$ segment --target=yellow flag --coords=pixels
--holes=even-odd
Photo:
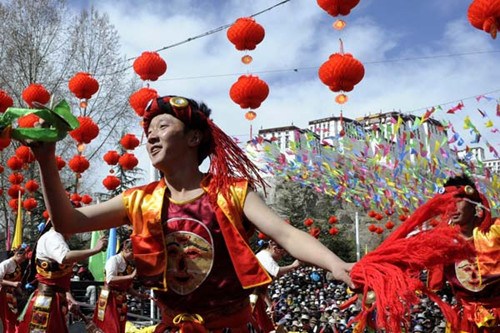
[[[22,217],[21,204],[22,206],[21,197],[21,193],[19,190],[18,203],[18,208],[14,235],[13,240],[11,247],[11,249],[15,249],[21,246],[22,244],[22,232],[23,234],[22,225]]]

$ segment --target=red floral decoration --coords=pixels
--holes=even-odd
[[[21,159],[20,160],[17,156],[13,156],[7,160],[7,165],[10,169],[15,170],[21,170],[24,164]]]
[[[363,79],[365,71],[362,63],[356,59],[350,54],[343,52],[343,46],[341,41],[341,49],[340,53],[335,53],[331,55],[327,61],[320,66],[318,74],[321,81],[328,86],[331,91],[336,92],[342,91],[347,92],[352,91],[355,85]],[[344,103],[347,99],[336,100],[339,102]]]
[[[231,43],[235,46],[237,50],[254,50],[259,43],[264,39],[265,35],[265,30],[260,24],[256,23],[254,19],[249,17],[244,17],[242,18],[238,18],[235,22],[227,31],[227,37]]]
[[[17,119],[18,125],[19,127],[26,128],[32,128],[34,127],[36,123],[40,121],[40,119],[37,115],[33,114],[27,114],[29,115],[22,116]]]
[[[8,108],[13,106],[13,100],[5,91],[0,89],[0,113],[4,113],[7,109]]]
[[[331,227],[333,228],[330,228],[328,232],[329,232],[329,234],[333,236],[338,234],[339,233],[339,229],[335,227]]]
[[[23,90],[22,94],[22,98],[29,106],[29,107],[33,108],[33,102],[37,102],[44,105],[49,102],[50,98],[50,94],[43,85],[35,83],[33,83]]]
[[[120,179],[115,176],[109,175],[103,180],[103,182],[102,183],[106,189],[111,190],[109,191],[116,189],[121,183]]]
[[[90,117],[86,116],[79,116],[78,119],[80,126],[74,130],[69,132],[72,138],[80,144],[86,144],[90,143],[93,139],[97,137],[99,133],[99,128],[93,121]]]
[[[10,207],[13,211],[17,211],[18,209],[18,204],[19,200],[16,198],[14,198],[8,201],[10,202],[8,203]]]
[[[93,199],[90,195],[86,194],[84,194],[81,198],[81,202],[84,204],[90,204],[93,200]]]
[[[25,185],[25,189],[30,192],[34,192],[38,190],[39,189],[39,185],[38,182],[32,179],[30,180],[28,180]]]
[[[138,90],[132,94],[129,98],[129,103],[133,109],[139,117],[143,117],[148,102],[155,98],[159,97],[157,91],[151,88],[145,87]]]
[[[472,26],[476,28],[484,31],[490,34],[493,39],[495,39],[497,35],[497,32],[500,28],[500,0],[474,0],[470,5],[468,9],[468,19]]]
[[[389,222],[388,220],[385,224],[385,227],[389,230],[393,229],[395,225],[394,222],[393,222],[389,220]]]
[[[321,232],[321,229],[317,227],[313,227],[309,229],[309,234],[316,238],[318,238]]]
[[[243,109],[249,108],[254,109],[258,108],[264,100],[268,97],[269,93],[269,88],[266,82],[262,80],[257,76],[251,75],[243,75],[238,78],[237,82],[234,83],[230,89],[230,98]]]
[[[162,75],[166,72],[167,68],[167,64],[160,56],[157,52],[151,52],[145,51],[134,61],[133,66],[135,72],[139,75],[142,80],[146,80],[155,81]]]
[[[118,162],[120,158],[120,156],[118,152],[114,150],[109,150],[103,157],[104,161],[109,165],[116,165]]]
[[[12,198],[17,198],[19,197],[19,193],[21,193],[21,197],[24,193],[24,187],[23,189],[20,185],[14,184],[16,185],[11,185],[7,192],[8,196]]]
[[[23,146],[20,146],[16,149],[15,154],[18,157],[24,162],[22,163],[33,163],[31,162],[35,161],[35,157],[30,147],[22,145]]]
[[[349,14],[354,7],[358,4],[360,0],[317,0],[317,4],[325,11],[332,16],[335,17],[340,15],[345,16]]]
[[[335,216],[330,216],[328,220],[328,223],[331,224],[336,224],[338,222],[338,218]]]
[[[15,172],[11,174],[10,174],[8,178],[8,179],[11,184],[15,184],[17,185],[21,184],[24,180],[24,178],[23,174]]]
[[[0,151],[4,149],[10,145],[11,141],[10,135],[5,137],[0,137]]]
[[[304,220],[304,224],[306,227],[310,227],[312,224],[313,226],[314,220],[311,218],[307,218]]]
[[[371,232],[375,232],[377,230],[377,226],[373,224],[371,224],[368,226],[368,230]]]
[[[72,171],[76,173],[82,173],[88,169],[90,165],[89,162],[84,156],[80,155],[75,155],[69,162],[69,166]]]
[[[135,156],[134,154],[129,153],[125,153],[120,157],[118,162],[123,169],[124,170],[131,170],[138,165],[138,160]]]
[[[88,73],[84,72],[78,72],[69,80],[68,85],[70,91],[79,99],[90,99],[99,89],[99,82]]]
[[[129,150],[133,150],[137,147],[139,146],[140,142],[138,138],[133,134],[125,134],[120,141],[120,143],[123,147],[124,149]]]
[[[30,211],[34,209],[38,206],[38,201],[35,199],[31,197],[26,199],[22,202],[22,205],[25,210]]]
[[[60,170],[66,166],[66,162],[64,160],[61,156],[56,156],[56,163],[58,170]]]

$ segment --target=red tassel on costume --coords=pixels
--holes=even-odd
[[[184,322],[179,325],[179,332],[182,333],[206,333],[208,332],[203,325],[197,322]]]

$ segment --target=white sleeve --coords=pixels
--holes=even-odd
[[[280,268],[277,262],[274,260],[269,252],[265,250],[263,250],[256,254],[256,256],[260,263],[266,270],[268,273],[274,277],[277,277]]]
[[[117,256],[119,255],[115,255],[110,258],[106,261],[105,267],[106,277],[106,283],[110,283],[108,282],[114,277],[119,275],[118,269],[119,269],[118,257]]]
[[[39,240],[37,247],[37,252],[40,248],[40,256],[37,254],[37,258],[44,259],[50,259],[55,261],[61,265],[66,255],[70,250],[61,233],[53,232],[49,234],[50,230],[47,234],[42,236]]]
[[[4,279],[5,275],[9,274],[9,264],[11,260],[10,258],[6,260],[5,260],[0,263],[0,280]]]

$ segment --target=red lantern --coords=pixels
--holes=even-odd
[[[10,135],[5,137],[0,137],[0,151],[4,149],[10,145],[11,141]]]
[[[84,116],[79,116],[78,119],[80,126],[76,129],[69,132],[72,138],[80,144],[84,143],[86,144],[90,143],[93,139],[97,137],[99,133],[99,128],[93,121],[90,117]]]
[[[111,190],[113,190],[117,188],[121,183],[120,179],[115,176],[109,175],[102,182],[106,189]]]
[[[317,0],[318,5],[329,14],[334,17],[340,15],[344,16],[349,14],[352,9],[358,4],[360,0]]]
[[[368,212],[368,216],[374,218],[375,217],[377,213],[375,211],[371,210]]]
[[[84,204],[90,204],[93,200],[91,196],[87,194],[84,194],[81,198],[81,202]]]
[[[46,90],[44,86],[40,84],[33,83],[28,86],[22,93],[22,97],[25,102],[29,105],[29,107],[33,108],[33,102],[37,102],[44,105],[49,102],[50,98],[50,93]]]
[[[36,123],[40,121],[40,119],[37,115],[33,114],[27,114],[29,115],[22,116],[17,119],[18,125],[19,127],[26,128],[32,128],[34,127]]]
[[[82,198],[78,193],[74,193],[70,195],[70,199],[74,204],[75,202],[75,204],[80,202]]]
[[[392,216],[394,213],[395,212],[391,209],[385,209],[385,211],[384,211],[387,216]]]
[[[17,156],[13,156],[7,160],[7,165],[10,169],[15,170],[20,170],[23,166],[24,163],[23,163],[21,159],[20,160]]]
[[[318,238],[321,232],[321,229],[317,227],[312,227],[311,229],[310,227],[309,234],[311,235],[315,238]]]
[[[19,185],[14,184],[16,185],[11,185],[7,192],[8,196],[12,198],[18,198],[20,192],[21,196],[25,193],[24,189]]]
[[[123,147],[124,149],[128,150],[132,150],[139,146],[140,142],[138,138],[133,134],[125,134],[120,141],[120,143]]]
[[[20,173],[19,173],[13,172],[15,173],[10,174],[8,178],[8,179],[11,184],[15,184],[17,185],[21,184],[24,180],[24,176]]]
[[[17,211],[18,209],[18,204],[19,200],[16,198],[14,198],[9,201],[9,205],[13,211]]]
[[[500,0],[474,0],[470,5],[468,9],[468,19],[471,25],[478,29],[482,30],[490,34],[493,39],[495,39],[497,34],[498,29],[500,29]]]
[[[134,111],[141,117],[143,117],[148,102],[155,98],[159,97],[157,91],[153,89],[144,87],[140,89],[132,94],[129,98],[129,103]]]
[[[30,192],[34,192],[38,190],[39,189],[39,185],[35,180],[31,179],[32,180],[27,181],[25,185],[26,190],[28,190]]]
[[[167,64],[160,56],[157,52],[149,52],[145,51],[134,61],[133,66],[135,72],[139,75],[142,80],[146,80],[155,81],[162,75],[166,72],[167,68]]]
[[[7,109],[8,108],[13,106],[13,100],[5,91],[0,89],[0,113],[4,113]]]
[[[82,173],[88,169],[90,165],[88,161],[84,156],[80,155],[75,155],[69,162],[69,166],[72,171],[76,173]]]
[[[380,227],[377,227],[376,231],[375,232],[380,235],[381,234],[385,231]]]
[[[371,224],[368,226],[368,230],[371,232],[375,232],[377,230],[377,226],[373,225],[375,224]]]
[[[90,99],[99,89],[99,82],[88,73],[84,72],[78,72],[69,80],[68,85],[70,91],[79,99]]]
[[[330,216],[328,220],[329,225],[330,224],[334,224],[338,222],[338,218],[335,216]]]
[[[34,160],[35,162],[35,157],[30,147],[22,145],[16,149],[15,154],[18,157],[25,163],[32,163]]]
[[[265,30],[260,24],[256,23],[254,19],[249,17],[244,17],[242,18],[238,18],[235,22],[227,31],[227,37],[232,44],[234,44],[237,50],[254,50],[259,43],[264,39],[265,35]]]
[[[378,213],[376,213],[375,218],[378,222],[379,221],[383,219],[383,215],[382,215]]]
[[[115,165],[118,163],[120,156],[118,152],[114,150],[109,150],[103,157],[104,161],[109,165]]]
[[[407,216],[405,215],[401,215],[397,218],[401,221],[404,222],[407,218]]]
[[[389,230],[393,229],[395,225],[394,222],[393,222],[389,220],[389,221],[386,222],[385,227]]]
[[[257,109],[261,104],[269,95],[269,88],[266,82],[262,80],[257,76],[249,75],[243,75],[238,78],[237,82],[234,83],[230,89],[230,98],[243,109],[249,108],[253,109]]]
[[[339,229],[335,227],[333,227],[329,229],[329,234],[333,236],[338,234],[339,233]]]
[[[46,220],[50,219],[49,218],[49,214],[47,210],[46,210],[42,213],[42,217]]]
[[[63,160],[61,156],[56,156],[56,163],[58,170],[60,170],[66,166],[66,162]]]
[[[267,238],[267,237],[264,233],[260,232],[258,234],[258,238],[262,240],[268,239]]]
[[[315,221],[311,218],[307,218],[304,220],[304,224],[306,227],[310,227],[314,222]]]
[[[133,155],[135,154],[128,153],[124,153],[119,159],[118,163],[119,163],[121,167],[125,170],[131,170],[138,165],[138,159]]]
[[[250,121],[254,120],[256,118],[257,114],[252,110],[249,111],[245,113],[245,118]]]
[[[362,64],[350,54],[333,53],[326,62],[322,64],[319,70],[319,77],[322,82],[329,87],[329,89],[335,92],[343,91],[348,92],[353,90],[354,86],[362,80],[365,72]]]
[[[31,197],[23,201],[22,205],[25,210],[30,211],[34,209],[38,206],[38,204],[37,200]]]

